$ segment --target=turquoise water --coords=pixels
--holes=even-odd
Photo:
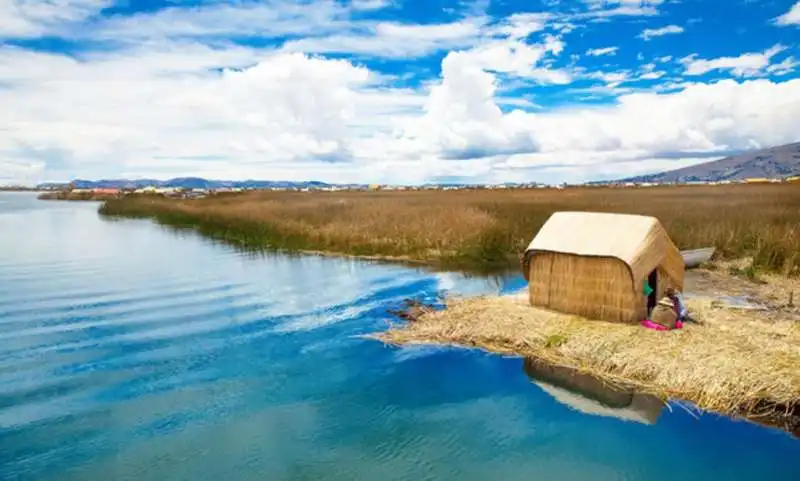
[[[0,194],[0,479],[105,480],[487,480],[797,480],[800,442],[780,431],[708,414],[696,418],[678,407],[649,413],[652,423],[581,413],[546,386],[531,382],[520,360],[453,348],[392,348],[357,336],[387,327],[387,311],[408,297],[432,299],[438,292],[509,292],[524,285],[520,278],[482,279],[369,263],[314,257],[256,256],[140,220],[109,221],[97,217],[95,203],[42,202],[27,194]]]

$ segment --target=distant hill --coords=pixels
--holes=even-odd
[[[800,142],[745,153],[728,157],[714,161],[665,172],[622,179],[623,182],[653,182],[658,183],[704,181],[710,182],[727,180],[731,181],[742,180],[749,178],[782,178],[791,176],[800,175]]]
[[[167,180],[145,179],[104,179],[95,181],[80,179],[73,180],[72,184],[77,188],[85,189],[100,188],[140,188],[149,186],[160,187],[177,187],[187,189],[210,189],[226,187],[245,188],[255,188],[260,189],[273,187],[290,188],[298,188],[325,187],[330,184],[316,181],[299,182],[289,181],[248,180],[240,181],[212,180],[194,177],[182,177]],[[48,183],[37,186],[41,188],[49,188],[66,186],[70,183]]]

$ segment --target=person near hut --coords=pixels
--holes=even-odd
[[[658,301],[651,311],[649,317],[642,323],[647,327],[658,330],[664,330],[681,329],[684,323],[688,318],[688,312],[680,292],[673,288],[668,288],[665,293],[664,297]]]
[[[669,299],[673,302],[674,309],[677,315],[677,321],[683,323],[688,319],[688,310],[686,306],[681,293],[676,289],[670,287],[666,289],[666,294]]]

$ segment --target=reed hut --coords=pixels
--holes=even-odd
[[[684,259],[657,218],[635,215],[587,212],[556,212],[549,218],[526,249],[523,260],[523,273],[529,284],[529,298],[531,305],[594,319],[618,322],[634,323],[646,318],[668,287],[683,290],[684,274]]]

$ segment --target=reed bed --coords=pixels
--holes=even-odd
[[[101,214],[152,218],[169,225],[196,227],[204,234],[245,247],[319,252],[409,260],[451,268],[497,268],[517,264],[518,256],[553,211],[574,210],[643,214],[658,217],[680,249],[715,246],[722,258],[752,257],[752,269],[790,275],[800,275],[800,187],[788,184],[762,185],[682,186],[639,188],[589,188],[506,190],[334,192],[256,192],[194,200],[175,200],[132,196],[108,201],[101,207]]]
[[[633,388],[666,399],[685,399],[706,410],[758,419],[791,418],[795,423],[800,413],[800,323],[786,319],[778,319],[718,306],[711,300],[696,299],[688,302],[691,313],[701,324],[685,324],[683,329],[664,332],[650,330],[637,325],[594,321],[531,307],[526,296],[449,298],[443,310],[421,310],[408,322],[370,336],[392,345],[415,343],[449,344],[481,348],[491,352],[535,358],[552,365],[568,367],[611,383]]]

